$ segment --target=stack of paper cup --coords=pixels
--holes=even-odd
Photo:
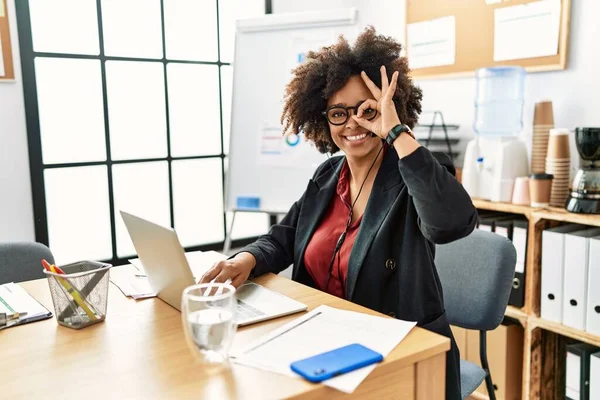
[[[552,129],[550,132],[546,162],[546,173],[553,175],[550,203],[551,206],[560,207],[564,207],[569,194],[570,162],[569,133],[569,129]]]
[[[543,101],[535,103],[534,116],[534,120],[532,142],[532,147],[531,170],[532,173],[541,173],[545,172],[545,166],[549,139],[549,132],[554,126],[553,110],[551,101]]]

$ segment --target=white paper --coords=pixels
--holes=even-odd
[[[132,264],[112,269],[110,279],[123,293],[126,296],[136,299],[155,297],[157,295],[152,290],[148,280],[143,265],[138,258],[127,260]],[[202,252],[202,251],[184,253],[196,281],[218,261],[226,259],[227,256],[215,251]]]
[[[19,321],[23,321],[50,314],[48,310],[36,300],[24,289],[19,285],[12,282],[0,285],[0,313],[12,314],[16,312],[19,313],[27,313],[27,314],[19,317]],[[8,326],[14,324],[9,322]]]
[[[217,262],[226,259],[226,255],[213,251],[209,251],[205,252],[201,251],[195,251],[191,252],[186,252],[185,255],[193,275],[197,280]],[[136,258],[127,260],[140,271],[139,275],[145,275],[145,271],[140,259]]]
[[[494,61],[502,61],[556,55],[558,51],[558,45],[560,28],[561,0],[542,0],[536,2],[508,7],[494,9]]]
[[[140,277],[135,275],[145,274],[132,264],[111,268],[110,281],[118,287],[125,296],[137,299],[147,298],[156,296],[156,293],[153,292],[146,277]]]
[[[413,69],[449,65],[455,64],[455,47],[456,41],[455,16],[449,16],[432,20],[409,24],[407,30],[408,58],[410,68]]]
[[[416,323],[395,319],[379,317],[350,311],[342,310],[323,305],[273,331],[241,350],[232,352],[234,362],[294,377],[300,377],[290,370],[290,363],[354,343],[359,343],[381,354],[385,357],[404,339]],[[323,384],[346,393],[352,393],[376,366],[373,365],[324,381]]]
[[[4,64],[2,48],[2,42],[1,33],[0,35],[0,77],[3,77],[5,74]],[[0,0],[0,9],[2,9],[2,0]]]

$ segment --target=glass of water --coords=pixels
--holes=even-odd
[[[203,363],[216,365],[225,364],[228,360],[228,354],[237,326],[235,322],[235,312],[237,306],[234,287],[230,284],[214,283],[192,285],[184,290],[182,297],[182,316],[184,330],[187,342],[194,352]]]

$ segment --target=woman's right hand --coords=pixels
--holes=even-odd
[[[243,252],[231,259],[219,261],[201,277],[199,283],[210,283],[214,278],[216,283],[222,283],[231,278],[232,285],[237,288],[243,284],[248,278],[252,270],[256,264],[256,259],[251,253]]]

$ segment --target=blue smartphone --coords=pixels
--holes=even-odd
[[[379,362],[383,361],[383,356],[379,353],[359,344],[352,344],[308,358],[294,362],[290,365],[293,371],[311,382],[318,382]]]

